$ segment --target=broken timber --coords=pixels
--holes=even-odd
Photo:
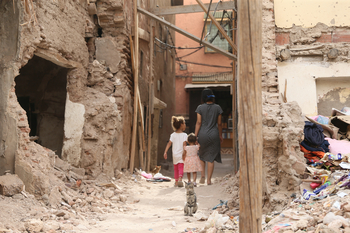
[[[232,48],[236,51],[237,51],[237,47],[233,42],[224,29],[216,20],[212,14],[207,10],[209,9],[205,7],[201,0],[196,0],[199,5],[203,10],[209,17],[220,32],[228,42]]]
[[[171,6],[154,8],[150,9],[150,12],[156,15],[161,16],[167,15],[182,14],[191,13],[202,12],[202,8],[200,6],[196,5],[186,5],[182,6]],[[235,10],[235,8],[234,1],[230,1],[228,2],[223,2],[219,3],[217,10],[219,11],[222,10]],[[207,9],[210,5],[208,4],[204,4]],[[213,8],[212,11],[214,10]]]
[[[200,38],[197,37],[189,33],[159,17],[139,7],[138,6],[138,11],[143,14],[148,16],[165,25],[179,33],[199,43],[201,43],[211,49],[233,60],[237,60],[237,59],[236,55],[233,54],[219,48],[205,41],[201,41]]]

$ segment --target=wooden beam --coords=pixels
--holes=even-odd
[[[240,200],[239,233],[261,233],[262,229],[262,156],[263,147],[262,126],[262,84],[261,75],[262,53],[262,0],[238,0],[238,41],[239,45],[238,60],[238,106],[239,120],[238,127],[239,143],[240,165],[240,180],[239,193]]]
[[[208,12],[208,8],[206,7],[205,6],[201,0],[196,0],[199,5],[203,10],[209,17],[220,32],[228,42],[231,47],[237,52],[237,47],[233,42],[231,38],[229,37],[227,33],[221,25],[217,22],[215,18],[212,14],[211,12]]]
[[[138,100],[138,108],[139,114],[141,125],[141,133],[140,131],[142,142],[142,148],[141,146],[142,151],[145,151],[146,146],[144,132],[144,120],[143,109],[141,101],[139,89],[137,90]]]
[[[132,141],[131,145],[130,162],[130,172],[133,173],[134,167],[134,163],[136,147],[137,122],[138,100],[138,95],[137,97],[138,89],[138,67],[139,37],[138,31],[139,30],[135,30],[135,47],[133,52],[131,48],[131,50],[134,54],[132,62],[134,62],[134,109],[133,122]],[[134,0],[134,29],[138,29],[138,17],[137,4],[137,0]]]
[[[233,60],[237,60],[237,59],[236,55],[233,54],[219,48],[205,41],[201,41],[200,38],[197,37],[189,33],[159,17],[139,7],[138,6],[138,11],[141,13],[146,15],[165,25],[179,33],[199,43],[201,42],[202,44],[215,51],[224,55]]]
[[[153,86],[154,78],[153,74],[154,58],[154,21],[152,18],[150,21],[150,49],[150,67],[149,71],[150,73],[149,92],[149,96],[148,117],[148,133],[147,140],[148,138],[147,147],[146,172],[150,172],[151,151],[152,125],[152,114],[154,110],[153,105],[153,94],[154,96],[153,90]]]
[[[202,12],[202,8],[200,6],[196,5],[186,5],[182,6],[173,6],[159,7],[150,9],[150,12],[156,15],[160,16],[169,15],[180,14],[193,13]],[[234,1],[225,1],[227,2],[223,2],[219,3],[217,10],[219,11],[224,10],[235,10],[235,8]],[[209,4],[205,4],[205,8],[209,8]],[[210,11],[214,11],[215,6],[214,8],[213,6]],[[213,3],[212,5],[216,6],[217,3]]]

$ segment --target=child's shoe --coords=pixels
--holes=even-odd
[[[197,183],[195,181],[194,183],[194,187],[197,187]]]

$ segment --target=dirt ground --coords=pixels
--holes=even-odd
[[[100,232],[127,232],[131,231],[135,233],[140,232],[183,232],[188,228],[196,228],[201,229],[204,225],[205,221],[197,221],[202,217],[207,218],[212,212],[212,208],[219,204],[221,200],[230,200],[229,194],[224,192],[224,189],[220,178],[228,174],[233,172],[233,162],[232,155],[223,155],[223,164],[215,163],[214,175],[214,185],[200,185],[195,189],[199,206],[199,210],[194,217],[190,217],[184,216],[183,208],[186,200],[185,193],[185,188],[174,187],[174,182],[153,183],[144,181],[136,182],[131,189],[133,201],[138,203],[127,205],[131,210],[123,214],[108,214],[106,221],[100,221],[95,225],[83,230],[77,232],[97,233]],[[161,173],[171,177],[172,172],[169,168],[169,172],[161,170]]]
[[[228,200],[232,199],[225,190],[225,181],[224,176],[233,172],[233,160],[232,155],[222,155],[223,163],[221,164],[215,163],[213,185],[199,185],[195,189],[199,206],[197,213],[192,217],[184,216],[183,208],[186,200],[186,188],[174,187],[174,179],[170,182],[148,182],[139,176],[124,175],[119,184],[123,191],[126,201],[113,202],[113,197],[110,198],[110,203],[115,203],[105,207],[94,207],[101,199],[96,196],[96,202],[92,201],[90,211],[84,211],[76,209],[63,205],[59,208],[51,208],[44,204],[43,200],[36,200],[33,195],[27,194],[17,194],[12,197],[8,197],[0,196],[0,205],[2,209],[0,212],[0,233],[5,232],[40,232],[33,230],[36,228],[48,233],[61,232],[71,233],[82,232],[90,233],[109,232],[183,232],[187,229],[191,229],[195,228],[200,229],[204,227],[205,221],[213,211],[212,208],[219,204],[221,200]],[[160,171],[163,175],[172,177],[173,173],[171,163],[169,169]]]

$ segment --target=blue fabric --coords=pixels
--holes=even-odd
[[[319,147],[324,141],[323,129],[320,125],[307,121],[305,121],[304,132],[305,139],[309,144],[310,145],[314,145],[312,146]]]

